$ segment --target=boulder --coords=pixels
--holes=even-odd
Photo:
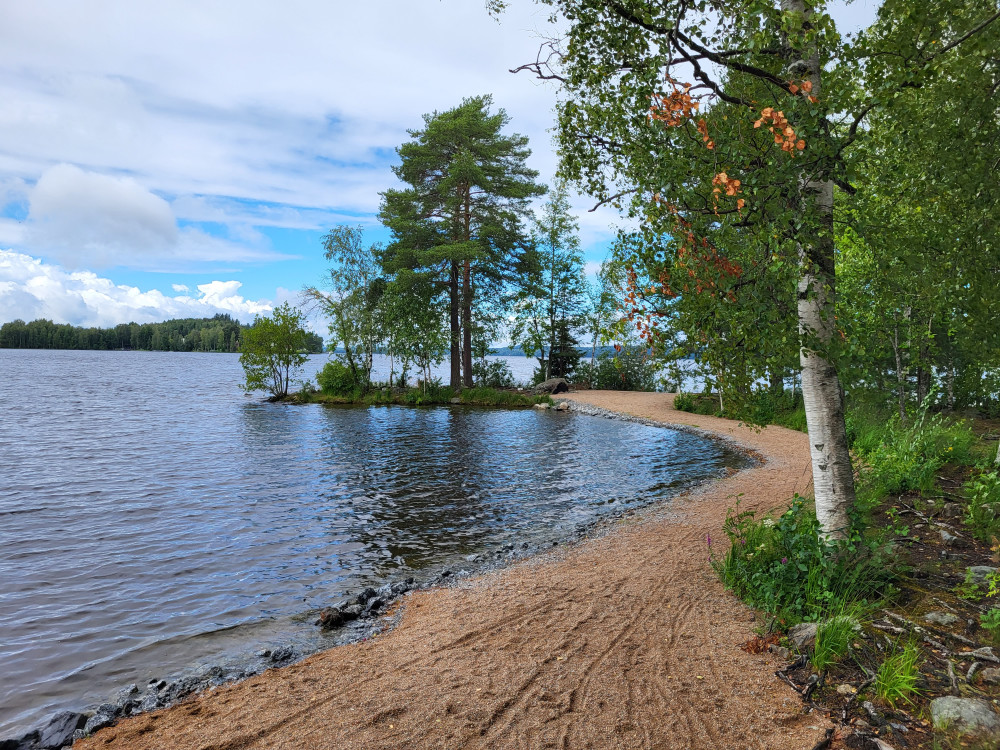
[[[817,623],[801,623],[792,627],[788,632],[788,638],[793,645],[800,650],[812,648],[815,644],[818,627]]]
[[[534,391],[537,394],[548,394],[552,395],[569,391],[569,383],[563,378],[551,378],[535,386]]]
[[[570,407],[566,401],[559,401],[554,408],[559,411],[568,411]]]
[[[52,717],[49,721],[40,731],[37,745],[44,750],[57,750],[73,743],[74,733],[77,729],[84,728],[88,718],[82,713],[71,711],[63,711]]]
[[[1000,717],[993,710],[989,702],[981,699],[946,696],[934,699],[931,703],[930,709],[933,726],[937,729],[945,729],[964,734],[1000,736]]]
[[[98,711],[86,721],[84,728],[84,732],[88,735],[95,733],[101,729],[112,725],[115,721],[114,713],[103,710],[107,704],[102,704]]]

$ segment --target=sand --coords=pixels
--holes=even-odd
[[[569,395],[574,400],[663,422],[692,426],[718,434],[760,454],[765,464],[703,485],[686,495],[616,524],[611,532],[448,589],[418,592],[405,598],[401,624],[390,633],[367,642],[333,649],[233,685],[215,689],[178,705],[121,722],[73,746],[80,749],[121,748],[232,750],[239,748],[525,748],[713,748],[811,749],[829,725],[820,715],[804,715],[799,697],[775,678],[776,661],[769,655],[749,655],[738,648],[758,626],[751,611],[721,587],[707,561],[706,536],[721,537],[721,525],[737,494],[746,508],[783,508],[795,492],[806,494],[812,486],[806,435],[773,426],[757,432],[727,420],[676,412],[670,395],[595,391]]]

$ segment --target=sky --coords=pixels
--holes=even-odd
[[[302,286],[319,284],[325,270],[320,238],[335,224],[362,224],[369,242],[389,239],[376,217],[381,191],[399,185],[390,169],[408,130],[422,127],[422,114],[450,109],[469,96],[487,93],[511,116],[510,131],[528,135],[533,153],[528,162],[550,185],[558,163],[551,139],[557,89],[526,74],[512,75],[509,69],[533,60],[542,38],[551,34],[547,8],[526,0],[513,0],[500,20],[490,17],[482,0],[369,0],[365,3],[312,0],[174,0],[160,4],[125,0],[36,0],[0,3],[0,322],[43,317],[63,323],[103,326],[227,312],[246,321],[284,301],[296,302]],[[588,270],[595,269],[607,252],[618,217],[610,207],[590,212],[593,202],[578,195],[574,201]],[[873,18],[877,0],[856,0],[833,10],[842,32],[863,27]]]

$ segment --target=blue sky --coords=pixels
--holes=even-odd
[[[0,321],[46,317],[75,324],[100,325],[227,311],[245,319],[319,281],[325,267],[319,238],[336,223],[361,223],[372,241],[387,239],[375,220],[380,191],[396,184],[390,166],[408,128],[420,128],[422,113],[451,108],[467,96],[490,92],[512,118],[511,130],[530,136],[533,165],[549,183],[557,165],[551,142],[555,88],[507,70],[534,59],[541,38],[550,33],[547,7],[516,0],[498,23],[479,0],[371,0],[365,2],[182,0],[154,4],[112,0],[34,0],[0,5]],[[591,201],[576,197],[585,259],[595,266],[605,255],[617,218],[609,208],[590,213]],[[875,0],[859,0],[836,14],[845,29],[871,19]]]

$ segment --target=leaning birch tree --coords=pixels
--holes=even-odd
[[[835,195],[855,195],[853,145],[865,137],[869,115],[890,107],[898,93],[932,78],[942,58],[996,21],[1000,13],[978,0],[888,0],[879,12],[887,32],[854,40],[841,38],[823,0],[538,0],[553,7],[567,34],[543,47],[536,62],[518,68],[561,84],[558,134],[563,173],[602,203],[620,207],[640,224],[630,243],[633,251],[627,309],[642,334],[655,339],[658,315],[684,297],[706,296],[718,305],[759,304],[762,319],[770,318],[767,296],[741,294],[747,288],[785,278],[794,284],[802,386],[808,425],[817,518],[827,539],[846,537],[855,493],[844,420],[844,397],[836,363],[840,338],[835,317],[836,279],[833,216]]]

